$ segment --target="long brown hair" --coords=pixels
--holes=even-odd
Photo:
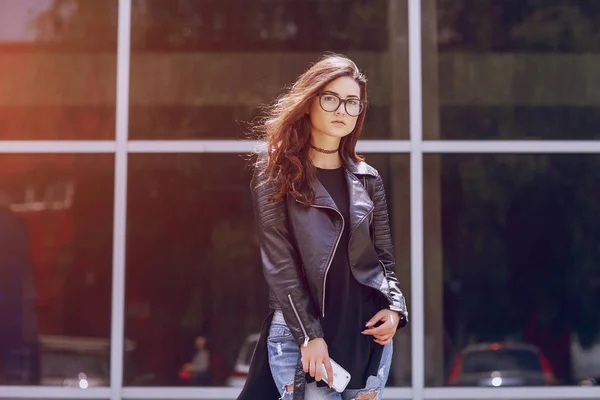
[[[273,181],[276,187],[276,193],[271,200],[279,200],[288,194],[305,204],[313,204],[315,193],[312,183],[315,175],[315,168],[309,156],[311,125],[310,115],[305,112],[310,107],[310,103],[327,84],[336,79],[345,76],[353,78],[360,85],[361,99],[365,101],[365,108],[358,117],[354,130],[348,135],[341,139],[339,151],[343,164],[350,159],[358,161],[363,159],[355,153],[355,146],[363,127],[367,103],[367,80],[365,75],[361,73],[355,63],[345,56],[337,54],[326,54],[301,75],[291,87],[272,104],[266,108],[265,115],[255,127],[261,139],[266,142],[267,157],[257,160],[256,168],[268,175],[267,181]]]

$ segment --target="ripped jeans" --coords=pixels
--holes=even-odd
[[[290,329],[286,324],[281,311],[275,311],[268,338],[268,355],[271,372],[282,399],[292,399],[292,391],[285,388],[290,384],[293,389],[295,370],[300,351],[299,347],[293,338]],[[389,375],[393,346],[392,341],[384,347],[378,375],[376,376],[369,376],[364,389],[347,389],[343,392],[339,393],[328,387],[320,387],[314,382],[306,385],[305,400],[348,400],[359,399],[380,400]]]

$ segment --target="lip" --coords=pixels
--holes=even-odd
[[[339,124],[346,125],[344,121],[339,120],[335,120],[330,123],[336,124]]]

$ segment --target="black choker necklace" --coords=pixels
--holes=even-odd
[[[311,142],[310,147],[313,149],[319,152],[326,154],[333,154],[339,151],[339,146],[337,149],[329,150],[324,149],[314,146]]]

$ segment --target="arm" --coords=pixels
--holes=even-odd
[[[389,292],[392,302],[389,307],[392,310],[398,312],[400,319],[398,327],[402,327],[406,325],[408,321],[408,313],[405,299],[401,291],[399,282],[394,271],[395,267],[395,263],[392,240],[389,222],[388,209],[383,182],[380,176],[377,176],[374,187],[373,200],[374,204],[373,227],[374,232],[373,237],[374,246],[384,270],[388,286]]]
[[[267,282],[280,304],[286,321],[297,343],[306,345],[310,340],[323,337],[323,332],[318,316],[307,288],[304,282],[298,255],[293,243],[287,220],[287,212],[284,199],[275,202],[268,200],[275,192],[274,185],[270,182],[266,182],[266,178],[259,171],[255,171],[251,184],[255,215],[260,243],[263,271]]]

